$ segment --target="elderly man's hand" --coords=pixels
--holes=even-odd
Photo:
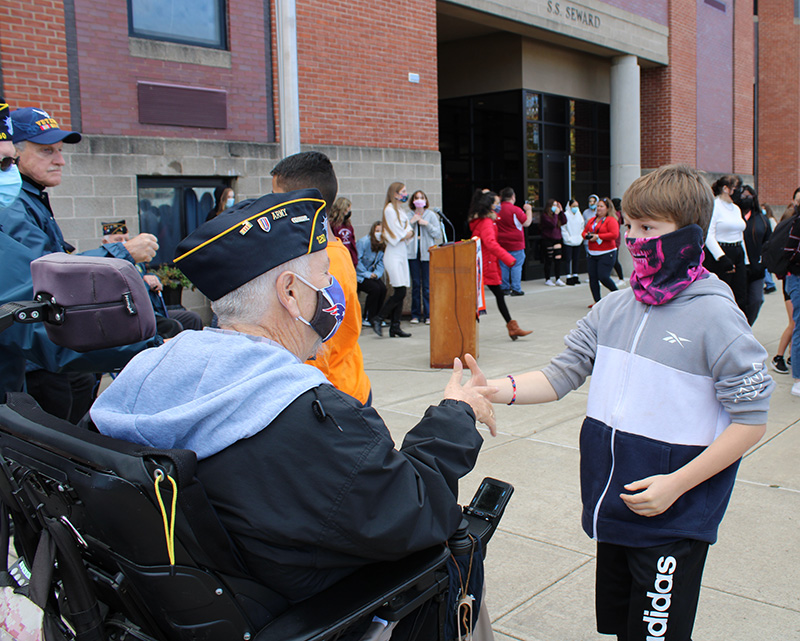
[[[461,384],[463,366],[459,358],[454,359],[453,374],[445,389],[444,398],[463,401],[470,405],[478,421],[485,424],[489,429],[492,436],[496,436],[496,425],[494,411],[492,404],[486,397],[498,392],[498,388],[486,386],[486,377],[478,367],[476,361],[471,355],[467,354],[465,358],[473,376],[465,384]]]
[[[147,233],[142,233],[123,243],[126,249],[131,255],[135,263],[148,262],[154,258],[159,247],[157,239],[154,235]]]
[[[150,289],[156,292],[159,292],[163,290],[163,286],[161,281],[156,275],[152,274],[148,274],[143,276],[144,281],[145,281]]]

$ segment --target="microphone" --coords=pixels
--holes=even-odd
[[[440,208],[436,207],[432,209],[443,221],[447,222],[452,230],[453,234],[453,242],[455,242],[456,234],[455,228],[453,224],[444,214]],[[446,241],[446,236],[444,240]],[[446,242],[443,244],[447,244]]]

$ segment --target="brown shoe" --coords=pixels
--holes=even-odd
[[[512,340],[516,340],[520,336],[526,336],[532,333],[531,331],[522,330],[518,325],[517,321],[512,320],[507,323],[507,328],[509,335]]]

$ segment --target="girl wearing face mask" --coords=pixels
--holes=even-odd
[[[429,200],[423,191],[419,190],[414,192],[411,198],[411,205],[412,215],[410,223],[414,232],[414,236],[408,245],[408,259],[412,284],[411,323],[418,323],[423,321],[429,325],[429,250],[431,246],[439,245],[443,239],[442,227],[437,215],[429,207]]]
[[[563,265],[566,272],[566,285],[577,285],[580,281],[578,274],[578,262],[582,254],[583,238],[582,234],[585,223],[577,200],[571,198],[564,213],[566,221],[561,227],[561,233],[563,245]]]
[[[737,175],[724,175],[712,184],[712,190],[715,196],[713,213],[706,237],[706,257],[704,265],[708,270],[714,273],[731,288],[738,307],[744,312],[746,311],[747,291],[747,279],[746,266],[749,262],[744,242],[744,232],[746,225],[740,209],[733,201],[739,198],[741,181]]]
[[[749,264],[746,269],[747,279],[747,290],[745,314],[750,325],[754,324],[763,303],[764,293],[765,270],[762,260],[762,246],[771,235],[772,229],[766,216],[762,211],[756,192],[751,186],[745,185],[742,189],[742,194],[739,204],[746,225],[744,233],[744,240]]]
[[[329,212],[329,224],[332,233],[340,239],[349,252],[355,268],[358,264],[358,253],[356,247],[355,232],[351,222],[352,210],[352,204],[350,200],[343,197],[338,197],[334,202]]]
[[[616,291],[617,288],[610,275],[616,261],[616,243],[619,236],[619,224],[613,215],[614,207],[609,198],[598,199],[596,206],[596,216],[591,218],[584,229],[583,236],[587,242],[589,279],[591,292],[595,303],[600,300],[600,282],[611,291]],[[594,305],[590,304],[590,308]]]
[[[371,226],[369,234],[358,240],[356,244],[358,255],[358,263],[356,267],[356,273],[358,285],[358,290],[366,293],[363,325],[370,326],[372,318],[376,316],[385,299],[386,291],[386,286],[383,281],[384,269],[384,256],[385,244],[382,239],[381,226],[380,221],[375,221]]]
[[[207,215],[206,222],[214,218],[227,209],[231,208],[235,203],[235,197],[234,190],[229,187],[217,187],[214,192],[215,202],[215,208]]]
[[[560,203],[554,199],[550,199],[541,215],[540,228],[545,251],[544,258],[544,264],[545,286],[566,286],[565,282],[561,280],[560,275],[563,248],[561,231],[560,227],[566,223],[566,217]],[[551,268],[554,272],[555,280],[551,276]]]
[[[522,330],[516,321],[512,320],[505,302],[505,297],[501,285],[502,280],[498,260],[509,266],[513,266],[515,262],[514,257],[500,246],[497,240],[497,230],[494,222],[500,209],[500,199],[493,191],[483,192],[479,190],[473,196],[469,218],[471,234],[480,238],[481,242],[482,270],[484,283],[495,296],[498,308],[505,322],[510,338],[515,341],[520,336],[530,335],[531,331]]]
[[[414,237],[414,232],[409,222],[405,205],[409,197],[408,191],[402,182],[394,182],[388,188],[381,222],[382,238],[386,245],[384,257],[384,266],[393,290],[392,295],[385,302],[378,315],[371,320],[373,331],[379,336],[383,336],[381,325],[384,319],[390,319],[390,337],[409,337],[410,333],[404,332],[399,325],[406,289],[410,284],[410,274],[407,253],[407,243]]]

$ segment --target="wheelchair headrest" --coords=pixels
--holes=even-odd
[[[155,316],[143,278],[132,263],[121,259],[53,253],[39,258],[31,263],[34,294],[37,300],[51,302],[56,311],[48,316],[46,327],[47,335],[54,343],[80,352],[131,344],[152,338],[156,332]]]

